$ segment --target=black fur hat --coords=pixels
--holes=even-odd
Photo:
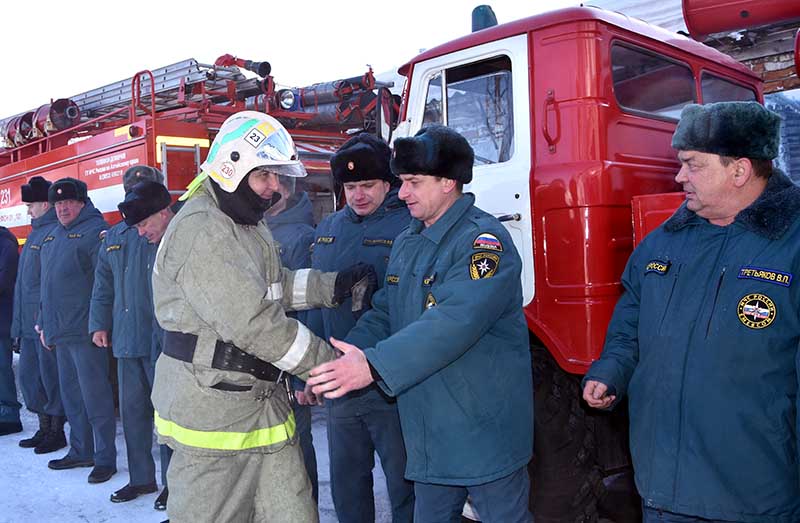
[[[777,156],[779,143],[780,117],[757,102],[720,102],[704,105],[690,104],[683,108],[679,122],[672,139],[672,147],[679,150],[691,150],[731,157],[770,160]]]
[[[336,181],[341,183],[379,179],[392,183],[395,179],[389,167],[391,151],[388,145],[381,139],[369,133],[361,133],[351,138],[343,144],[330,161],[333,176]]]
[[[48,202],[48,190],[52,183],[40,176],[33,176],[28,182],[28,183],[21,186],[21,198],[23,202],[31,203],[38,202]]]
[[[156,182],[160,184],[164,184],[164,177],[160,170],[146,165],[138,165],[133,167],[128,168],[123,175],[123,188],[126,194],[129,193],[136,184],[142,181],[148,180]]]
[[[396,175],[405,174],[421,174],[449,178],[465,184],[471,182],[474,159],[473,149],[462,135],[446,126],[438,125],[432,125],[419,130],[414,137],[397,139],[394,144],[394,151],[391,163],[392,172]]]
[[[48,194],[48,200],[52,205],[59,201],[70,200],[75,200],[85,202],[88,200],[88,196],[87,185],[83,182],[74,178],[68,177],[57,180],[49,187]]]
[[[124,201],[117,205],[125,223],[129,226],[133,226],[152,215],[170,206],[171,204],[171,198],[167,188],[163,185],[154,181],[147,180],[137,183],[126,195]]]

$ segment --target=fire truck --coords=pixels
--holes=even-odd
[[[307,185],[321,214],[341,205],[329,177],[328,158],[352,131],[366,130],[387,139],[412,135],[423,126],[437,122],[455,128],[468,139],[475,151],[474,178],[465,189],[475,194],[478,206],[496,216],[508,229],[523,260],[524,309],[533,357],[535,433],[531,502],[538,523],[595,521],[601,516],[616,521],[637,521],[639,501],[632,486],[625,409],[609,413],[590,412],[580,401],[580,377],[601,352],[611,312],[622,290],[619,278],[636,241],[666,218],[683,201],[674,177],[680,167],[670,143],[681,109],[689,103],[763,99],[761,78],[728,56],[686,37],[617,13],[589,7],[573,7],[489,27],[423,52],[398,69],[405,80],[400,100],[369,71],[362,76],[300,88],[278,88],[266,64],[224,56],[209,66],[190,60],[155,70],[136,73],[132,78],[0,120],[0,224],[8,226],[24,241],[28,221],[20,201],[19,186],[36,174],[53,180],[69,175],[87,181],[94,204],[113,222],[117,203],[123,199],[121,176],[128,166],[144,163],[161,168],[171,192],[179,195],[195,175],[221,122],[231,113],[247,108],[267,112],[284,122],[295,139],[310,174]],[[703,31],[714,31],[713,21],[705,20]],[[257,78],[246,78],[241,69],[253,71]]]

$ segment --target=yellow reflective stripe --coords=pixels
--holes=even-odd
[[[289,440],[294,435],[296,426],[294,415],[290,412],[286,422],[282,424],[249,432],[200,431],[186,428],[162,418],[155,411],[154,418],[157,431],[162,437],[169,437],[184,445],[201,448],[221,450],[242,450],[273,445]]]

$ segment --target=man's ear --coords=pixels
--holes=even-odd
[[[747,158],[739,158],[734,161],[732,165],[733,171],[734,183],[736,187],[742,187],[755,175],[751,161]]]
[[[442,178],[443,184],[443,189],[445,193],[449,193],[453,191],[457,187],[457,183],[455,180],[448,178]]]

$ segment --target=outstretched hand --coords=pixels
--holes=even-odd
[[[330,343],[343,354],[337,359],[320,365],[311,370],[307,385],[315,395],[330,399],[338,398],[354,390],[362,389],[374,381],[366,358],[362,350],[353,345],[330,337]]]

